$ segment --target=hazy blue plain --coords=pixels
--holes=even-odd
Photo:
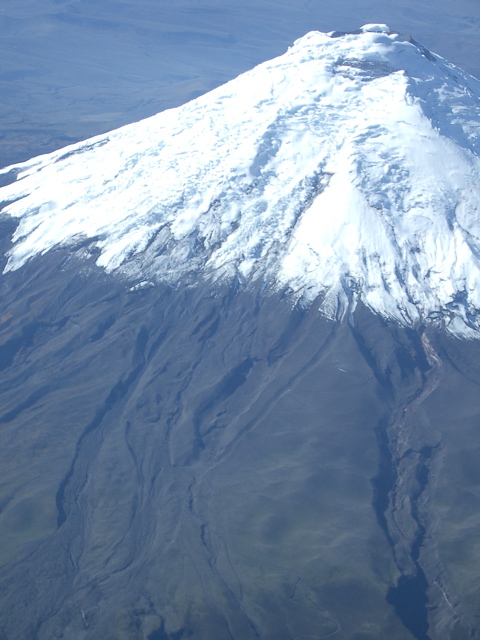
[[[319,0],[245,0],[241,3],[230,0],[101,0],[2,0],[0,7],[0,166],[4,166],[120,126],[182,103],[207,91],[265,60],[283,53],[294,40],[310,30],[352,30],[368,22],[385,22],[395,29],[411,35],[427,47],[480,78],[480,3],[476,0],[459,0],[453,3],[446,0],[346,0],[336,3]]]

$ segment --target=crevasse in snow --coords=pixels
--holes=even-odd
[[[194,281],[200,277],[216,280],[235,278],[245,284],[260,278],[273,288],[287,289],[293,298],[318,304],[324,313],[336,318],[359,301],[386,317],[409,324],[441,317],[453,333],[474,336],[480,327],[480,83],[409,38],[393,33],[384,25],[371,24],[354,33],[309,33],[297,41],[287,52],[186,105],[2,171],[18,179],[0,190],[0,201],[9,202],[1,214],[20,218],[6,270],[18,269],[32,256],[89,237],[99,250],[98,265],[134,281]]]

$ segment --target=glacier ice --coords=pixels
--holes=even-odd
[[[99,250],[98,265],[135,283],[148,281],[193,282],[200,277],[215,281],[235,278],[245,286],[261,278],[270,288],[287,290],[293,299],[315,304],[332,318],[350,312],[359,300],[381,315],[407,325],[430,321],[444,323],[453,333],[475,337],[479,331],[480,281],[480,83],[408,37],[394,33],[385,25],[369,24],[354,33],[307,33],[283,55],[263,64],[186,105],[2,171],[18,178],[0,190],[0,201],[7,203],[2,213],[19,219],[5,270],[17,269],[34,256],[88,237]]]

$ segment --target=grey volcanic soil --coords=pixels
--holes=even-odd
[[[135,291],[96,268],[85,246],[75,253],[56,251],[0,278],[0,397],[1,407],[0,492],[1,586],[0,639],[5,640],[97,639],[202,640],[302,640],[332,637],[345,640],[478,638],[480,488],[479,455],[480,376],[478,343],[461,343],[441,333],[407,331],[385,323],[362,308],[356,311],[355,324],[327,322],[316,309],[291,308],[289,300],[235,287],[192,286],[143,288]]]

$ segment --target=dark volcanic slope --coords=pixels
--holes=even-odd
[[[74,257],[57,251],[1,278],[2,309],[0,340],[1,434],[1,638],[6,640],[81,639],[305,640],[332,637],[340,639],[474,638],[480,633],[475,603],[478,598],[479,441],[478,344],[402,330],[358,309],[354,328],[325,321],[316,310],[291,309],[287,300],[267,298],[259,291],[156,287],[135,291]]]

